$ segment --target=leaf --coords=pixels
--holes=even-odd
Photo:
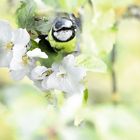
[[[52,23],[52,21],[50,20],[44,19],[40,19],[42,20],[35,21],[34,29],[37,31],[41,32],[43,34],[48,34],[50,30]]]
[[[19,27],[24,28],[28,29],[26,30],[31,30],[33,28],[34,22],[34,18],[36,7],[36,5],[34,1],[27,0],[23,0],[22,2],[21,0],[21,4],[20,8],[18,8],[16,13],[17,17],[17,20]]]
[[[29,43],[29,50],[32,51],[34,49],[39,47],[37,43],[36,41],[35,43],[35,41],[31,39]]]
[[[89,92],[88,94],[88,90],[87,87],[84,91],[83,100],[83,105],[86,105],[87,104],[88,96]]]
[[[105,72],[107,68],[106,64],[100,59],[96,57],[91,55],[82,54],[80,55],[76,58],[77,64],[83,66],[87,71],[98,72]]]

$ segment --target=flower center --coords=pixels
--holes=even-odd
[[[12,50],[12,49],[14,45],[12,42],[9,42],[8,44],[7,42],[6,49],[11,50]]]
[[[59,72],[57,73],[57,77],[61,77],[62,78],[66,77],[67,73],[65,69],[61,66],[59,68]]]
[[[51,69],[49,69],[42,74],[43,75],[46,77],[52,74],[53,72],[53,70]]]
[[[67,73],[59,72],[58,72],[56,76],[62,78],[66,77],[67,75]]]
[[[27,65],[29,61],[29,57],[27,55],[23,55],[25,56],[22,56],[23,64],[26,65]]]
[[[66,77],[66,74],[63,73],[58,75],[62,78]]]

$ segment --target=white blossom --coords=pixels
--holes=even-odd
[[[0,20],[0,67],[8,67],[10,63],[12,56],[12,49],[13,45],[12,40],[12,34],[13,34],[11,26],[7,23],[9,22],[3,21]]]
[[[26,75],[30,78],[31,76],[30,74],[33,68],[35,68],[36,64],[37,58],[48,58],[48,56],[38,48],[35,49],[31,51],[28,51],[24,52],[24,50],[22,51],[23,53],[21,53],[21,50],[19,53],[17,51],[18,56],[17,54],[17,58],[16,56],[14,60],[13,58],[13,68],[11,72],[12,77],[16,80],[20,80],[21,79]]]
[[[46,90],[42,87],[42,81],[49,76],[49,74],[53,73],[52,72],[51,69],[49,69],[44,66],[37,66],[32,70],[30,78],[32,79],[30,80],[33,80],[35,85],[42,90]]]
[[[17,80],[21,80],[25,75],[30,75],[30,73],[35,66],[36,65],[36,61],[38,57],[43,58],[47,58],[48,56],[38,48],[35,49],[29,52],[27,47],[30,40],[30,36],[26,30],[27,29],[15,29],[17,30],[12,29],[10,25],[5,21],[0,21],[0,66],[3,67],[8,67],[10,70],[11,75],[13,79]]]
[[[10,72],[13,79],[17,80],[21,80],[25,75],[29,75],[28,74],[33,67],[34,69],[35,62],[36,61],[32,60],[29,58],[28,57],[26,53],[27,53],[27,44],[29,43],[30,39],[30,37],[27,31],[25,30],[27,29],[18,29],[14,31],[13,38],[13,44],[14,42],[13,51],[13,55],[12,59],[10,63]]]
[[[69,55],[65,57],[64,58],[61,63],[55,63],[53,64],[51,69],[45,68],[47,67],[40,66],[35,68],[32,72],[32,80],[34,80],[35,84],[37,83],[41,89],[48,91],[49,90],[60,90],[67,93],[72,94],[78,93],[82,93],[84,89],[84,85],[83,85],[82,81],[84,78],[86,74],[85,70],[83,68],[76,66],[75,59],[73,55]]]
[[[31,79],[36,80],[43,80],[45,77],[44,73],[48,70],[45,66],[36,66],[38,67],[34,68],[31,74]]]
[[[27,29],[16,29],[18,30],[14,31],[13,38],[13,44],[14,42],[13,51],[13,55],[10,65],[10,69],[13,70],[19,70],[23,68],[24,63],[28,63],[23,60],[25,60],[25,56],[27,51],[27,44],[29,43],[30,39],[30,37],[27,31],[25,30]]]
[[[10,69],[12,77],[15,79],[21,79],[26,73],[26,69],[23,69],[23,65],[22,64],[24,57],[24,56],[27,51],[26,45],[29,43],[30,39],[30,37],[26,29],[21,29],[13,30],[9,24],[5,21],[0,21],[0,66],[3,67],[8,67]],[[20,76],[20,77],[18,76],[19,74]]]
[[[48,68],[44,66],[38,66],[37,67],[36,62],[41,59],[37,59],[40,58],[47,59],[48,57],[46,53],[42,52],[40,48],[36,48],[32,50],[31,51],[29,47],[30,36],[26,30],[27,29],[19,29],[13,30],[10,25],[6,22],[4,21],[0,21],[0,66],[7,67],[10,69],[10,73],[13,79],[17,80],[21,80],[25,76],[27,75],[31,80],[33,80],[36,86],[45,91],[54,90],[58,90],[71,94],[78,93],[82,93],[84,89],[83,80],[86,74],[86,72],[84,68],[76,66],[75,58],[73,55],[69,55],[65,57],[64,57],[62,61],[58,63],[53,63],[51,68]]]

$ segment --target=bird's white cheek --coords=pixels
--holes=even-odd
[[[64,41],[68,40],[72,35],[72,31],[70,30],[66,30],[64,31],[54,32],[54,36],[59,40]]]

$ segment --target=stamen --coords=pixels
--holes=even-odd
[[[11,50],[12,50],[12,49],[14,45],[12,42],[9,42],[8,44],[7,42],[6,49]]]
[[[58,74],[57,72],[57,77],[59,77],[63,78],[67,76],[67,73],[65,72],[59,72]]]
[[[53,72],[53,70],[51,69],[49,69],[42,74],[43,75],[46,77],[52,74]]]
[[[27,65],[29,61],[29,57],[27,55],[23,55],[25,56],[22,56],[23,64],[26,65]]]

